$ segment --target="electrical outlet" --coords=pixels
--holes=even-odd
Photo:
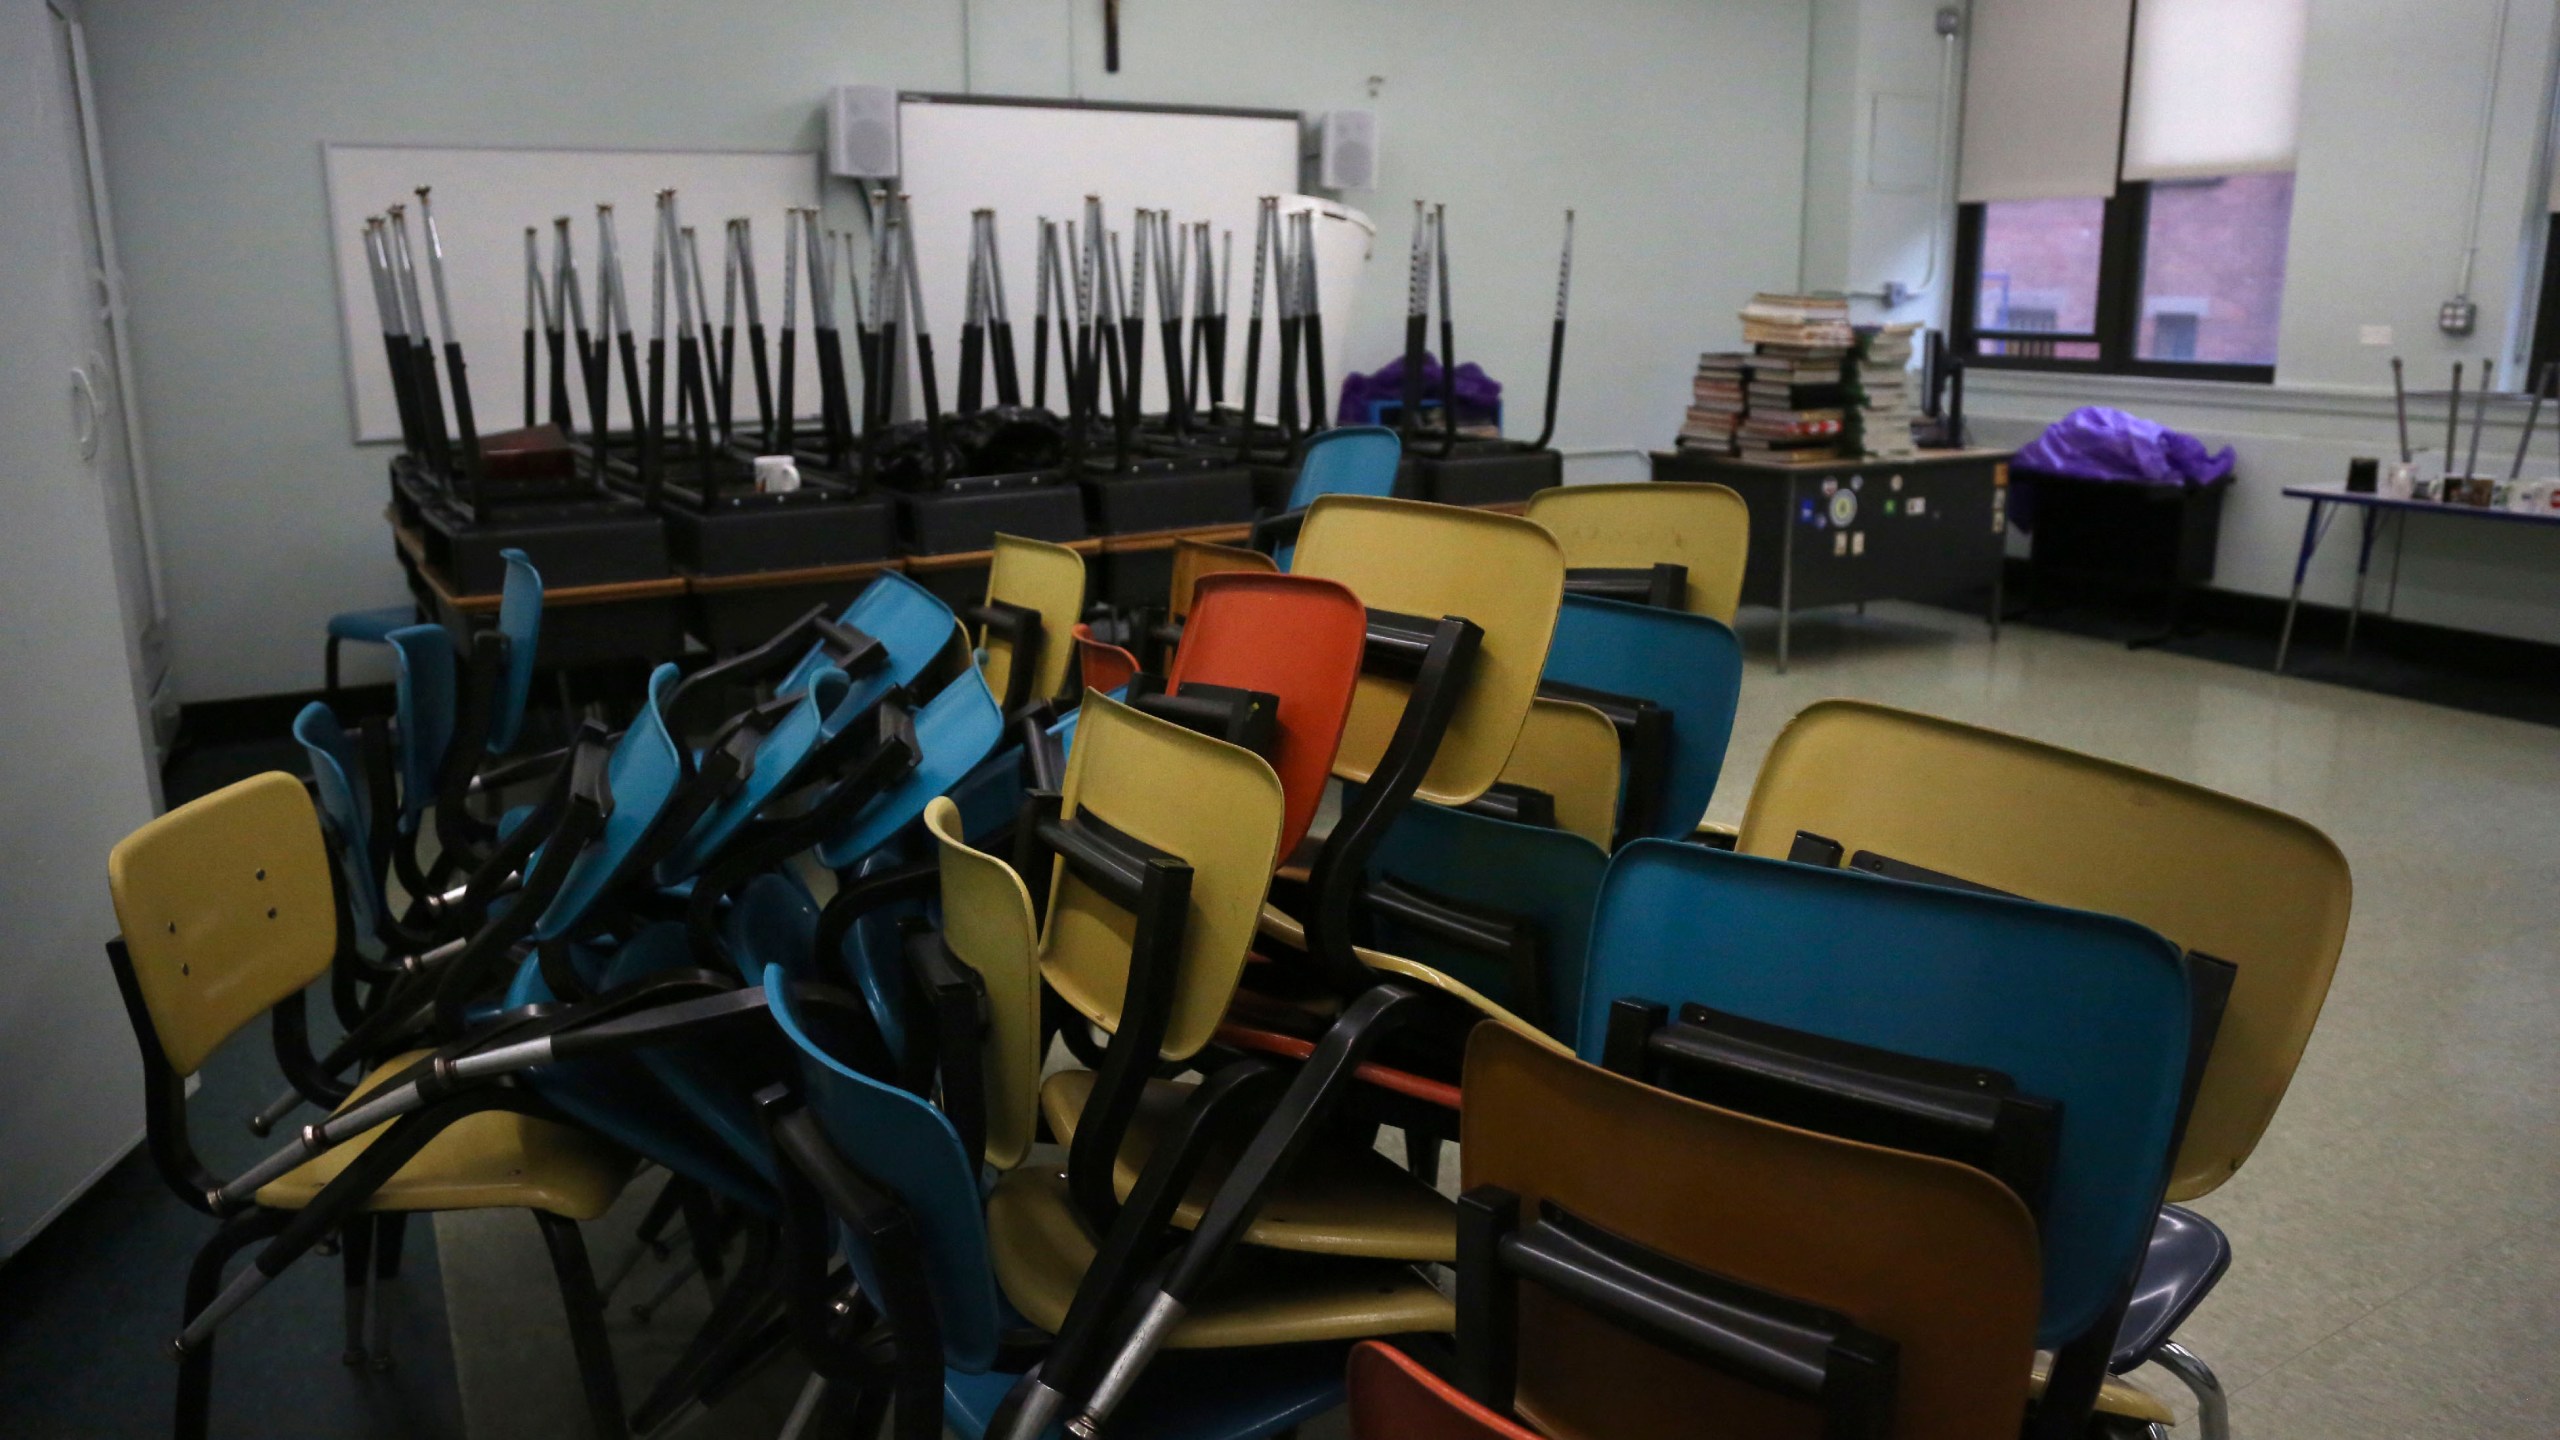
[[[2449,336],[2461,337],[2471,335],[2476,324],[2478,306],[2467,297],[2457,297],[2443,303],[2439,310],[2438,323],[2440,331]]]
[[[2388,347],[2393,343],[2394,337],[2393,327],[2387,324],[2366,324],[2359,327],[2359,343],[2364,346],[2377,347]]]

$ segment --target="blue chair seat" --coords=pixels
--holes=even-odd
[[[418,622],[415,607],[405,604],[339,612],[330,617],[326,624],[327,635],[337,639],[383,644],[391,632]]]
[[[2172,1205],[2163,1205],[2154,1226],[2133,1295],[2115,1341],[2110,1370],[2120,1374],[2139,1366],[2172,1336],[2227,1270],[2232,1255],[2228,1238],[2203,1215]]]

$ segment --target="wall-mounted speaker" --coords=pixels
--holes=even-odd
[[[1375,188],[1378,156],[1378,119],[1374,110],[1337,110],[1324,113],[1319,124],[1320,137],[1318,182],[1322,188],[1339,191],[1360,191]]]
[[[830,173],[841,178],[876,179],[894,178],[901,171],[898,126],[898,91],[892,86],[837,86],[832,93],[828,113],[828,148]]]

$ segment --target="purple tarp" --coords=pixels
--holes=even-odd
[[[2161,485],[2200,485],[2218,482],[2232,473],[2236,454],[2229,445],[2214,453],[2196,438],[2112,408],[2093,406],[2078,408],[2050,426],[2013,457],[2014,469],[2086,480]],[[2023,475],[2010,487],[2009,516],[2011,523],[2031,529],[2033,518],[2032,476]]]
[[[1340,387],[1336,424],[1368,423],[1372,402],[1401,403],[1404,359],[1400,356],[1373,372],[1347,374]],[[1456,397],[1462,423],[1470,412],[1489,417],[1498,411],[1503,387],[1473,362],[1460,362],[1455,371]],[[1443,372],[1437,358],[1426,352],[1422,362],[1423,395],[1429,404],[1438,404]]]

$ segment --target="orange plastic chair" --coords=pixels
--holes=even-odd
[[[1204,684],[1268,693],[1278,698],[1277,742],[1269,759],[1281,780],[1287,800],[1279,853],[1284,859],[1294,852],[1311,824],[1330,775],[1359,676],[1365,647],[1366,612],[1359,598],[1339,583],[1300,576],[1230,572],[1201,577],[1182,645],[1167,677],[1168,690],[1178,695],[1185,684]]]
[[[1079,622],[1072,629],[1084,687],[1108,693],[1122,691],[1141,668],[1135,656],[1124,648],[1096,639],[1087,624]]]
[[[1369,1340],[1353,1349],[1348,1368],[1349,1419],[1355,1440],[1544,1440],[1540,1435],[1479,1404],[1396,1348]]]

